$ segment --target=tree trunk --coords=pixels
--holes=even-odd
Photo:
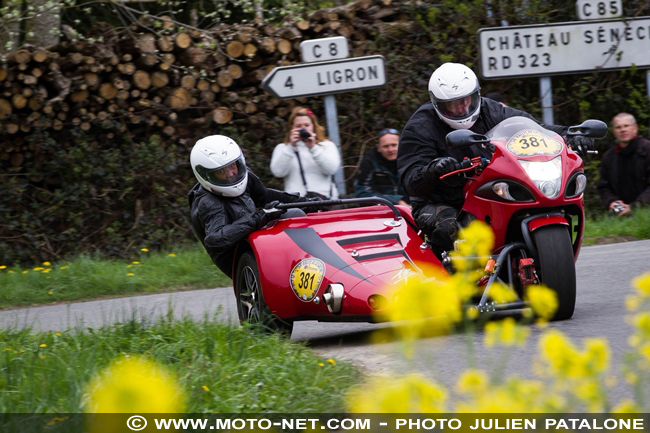
[[[34,13],[30,15],[30,19],[26,20],[26,32],[27,36],[24,42],[40,47],[48,47],[59,43],[60,16],[61,12],[60,4],[60,0],[29,0],[29,8],[33,7]]]

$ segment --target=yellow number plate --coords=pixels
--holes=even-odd
[[[300,300],[307,302],[312,300],[315,296],[319,289],[325,274],[325,264],[319,259],[310,258],[300,261],[292,270],[290,278],[290,284],[293,291]]]
[[[525,130],[517,133],[507,142],[507,147],[510,152],[518,156],[554,155],[559,154],[562,150],[562,143],[546,135],[534,130]]]

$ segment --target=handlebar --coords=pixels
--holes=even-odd
[[[480,157],[476,157],[471,159],[465,159],[460,162],[461,169],[450,172],[439,177],[441,180],[458,174],[475,170],[480,172],[491,162],[485,158]]]
[[[282,209],[299,208],[317,206],[330,206],[342,204],[372,203],[385,205],[391,208],[394,214],[396,220],[401,219],[402,218],[400,213],[393,203],[384,198],[378,197],[364,197],[360,198],[341,199],[329,200],[320,200],[286,203],[281,203],[276,206],[277,209]]]

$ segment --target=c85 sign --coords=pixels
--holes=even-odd
[[[621,16],[623,11],[622,8],[622,0],[577,0],[576,5],[576,9],[578,17],[581,20],[603,19],[614,18]]]

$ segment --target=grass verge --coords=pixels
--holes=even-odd
[[[53,265],[48,262],[31,269],[5,268],[0,270],[0,309],[23,306],[131,295],[135,295],[230,286],[231,282],[212,262],[202,246],[174,253],[153,253],[142,251],[138,260],[131,262],[99,260],[86,256],[82,256],[74,260]]]
[[[650,239],[650,208],[636,209],[630,217],[618,217],[611,214],[607,214],[593,218],[588,218],[585,227],[585,236],[583,245],[593,245],[599,243],[607,243],[618,242],[626,240],[633,240]]]
[[[230,327],[217,321],[217,317],[206,317],[201,323],[188,319],[175,322],[170,314],[155,323],[133,321],[97,329],[73,329],[65,332],[32,334],[29,330],[0,330],[0,412],[5,413],[82,413],[87,396],[87,384],[117,357],[141,355],[169,371],[186,396],[187,413],[262,413],[266,412],[297,413],[336,413],[344,410],[342,397],[347,389],[359,381],[359,374],[351,365],[318,358],[304,346],[243,327]],[[145,389],[142,395],[129,398],[147,398]]]

